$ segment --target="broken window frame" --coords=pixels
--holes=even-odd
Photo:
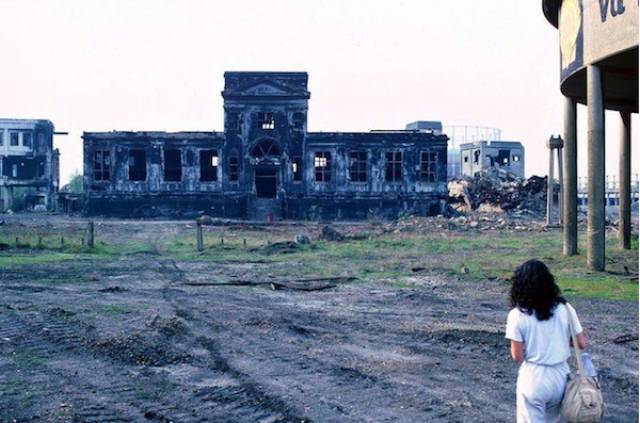
[[[163,150],[163,176],[165,182],[182,182],[182,150],[177,148],[167,148]],[[168,163],[168,156],[173,156],[177,151],[177,160],[173,157],[172,161]],[[177,167],[172,165],[177,164]]]
[[[302,157],[298,156],[294,156],[291,163],[292,167],[293,182],[296,183],[301,183],[302,181]]]
[[[302,112],[294,112],[292,118],[293,128],[298,130],[302,130],[304,127],[304,113]]]
[[[19,132],[17,131],[11,131],[9,132],[10,136],[10,141],[9,145],[13,147],[19,146]]]
[[[314,160],[315,182],[322,183],[326,183],[331,181],[332,154],[330,151],[316,151],[314,154]]]
[[[214,182],[218,181],[218,167],[220,163],[219,159],[218,150],[214,149],[203,149],[199,151],[199,159],[200,181],[205,182]]]
[[[98,149],[94,151],[93,158],[93,181],[109,181],[111,178],[111,166],[112,162],[111,155],[111,151],[108,149]]]
[[[365,150],[353,150],[349,152],[349,179],[351,183],[367,183],[368,179],[368,152]]]
[[[385,182],[390,183],[401,183],[403,178],[402,163],[403,155],[401,150],[394,150],[385,152]]]
[[[420,152],[420,171],[419,178],[420,182],[429,183],[433,183],[438,181],[438,152],[430,150],[424,150]]]
[[[33,136],[32,132],[28,132],[26,131],[22,133],[22,144],[24,147],[33,148]]]
[[[274,113],[272,112],[260,112],[258,116],[259,116],[259,124],[261,129],[266,130],[271,130],[275,129],[275,120]]]
[[[511,164],[511,151],[507,149],[500,149],[499,148],[498,153],[495,157],[494,155],[494,160],[498,165],[500,167],[509,167]]]
[[[147,179],[147,169],[146,150],[142,149],[130,149],[128,156],[128,177],[129,181],[138,182],[145,182]],[[138,163],[138,161],[142,161],[142,165]]]
[[[476,164],[480,164],[481,149],[476,149],[474,150],[473,151],[473,163]]]
[[[228,161],[229,165],[229,181],[232,182],[238,182],[239,180],[239,162],[240,160],[238,155],[236,152],[232,152],[229,157]]]

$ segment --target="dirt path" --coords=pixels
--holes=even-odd
[[[217,421],[252,422],[379,422],[388,421],[513,422],[516,366],[510,362],[503,334],[506,284],[496,281],[475,283],[434,278],[426,275],[416,282],[416,288],[397,288],[378,281],[362,281],[319,292],[273,291],[265,287],[193,287],[183,283],[249,272],[271,263],[216,263],[193,261],[176,261],[153,256],[18,266],[0,271],[0,421],[155,422],[194,422]],[[592,355],[601,372],[610,423],[638,420],[638,340],[617,344],[612,341],[616,336],[637,332],[637,304],[575,298],[574,303],[593,342]]]

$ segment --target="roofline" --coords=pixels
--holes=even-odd
[[[225,78],[227,75],[256,76],[262,76],[266,75],[271,76],[291,76],[308,77],[308,73],[304,71],[225,71],[224,74]]]
[[[558,28],[558,16],[561,3],[562,0],[542,0],[542,10],[545,17],[550,24],[557,28]]]

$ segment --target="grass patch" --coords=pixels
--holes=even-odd
[[[32,351],[24,351],[16,353],[13,357],[14,363],[18,369],[23,370],[29,370],[41,366],[45,365],[47,361],[45,357],[43,357]]]
[[[145,304],[110,304],[99,307],[96,311],[99,314],[111,315],[118,314],[127,314],[136,312],[148,309],[150,307]]]

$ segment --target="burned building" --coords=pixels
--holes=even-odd
[[[0,208],[5,211],[18,208],[25,209],[44,210],[53,208],[55,204],[54,197],[59,185],[59,151],[53,148],[54,125],[48,120],[14,119],[0,119],[0,190],[2,198],[2,204]]]
[[[224,132],[87,132],[83,133],[84,157],[85,210],[87,214],[134,216],[185,216],[201,214],[232,218],[262,219],[273,218],[300,219],[360,219],[372,216],[394,217],[403,212],[430,215],[441,213],[446,206],[447,193],[446,152],[448,138],[444,135],[413,130],[375,131],[360,133],[326,132],[307,132],[309,92],[307,88],[308,74],[301,72],[226,72],[224,92]]]
[[[479,173],[489,170],[493,168],[505,170],[519,177],[523,178],[525,173],[524,162],[524,147],[520,142],[512,141],[477,141],[459,145],[460,153],[461,172],[462,176],[474,176]]]

